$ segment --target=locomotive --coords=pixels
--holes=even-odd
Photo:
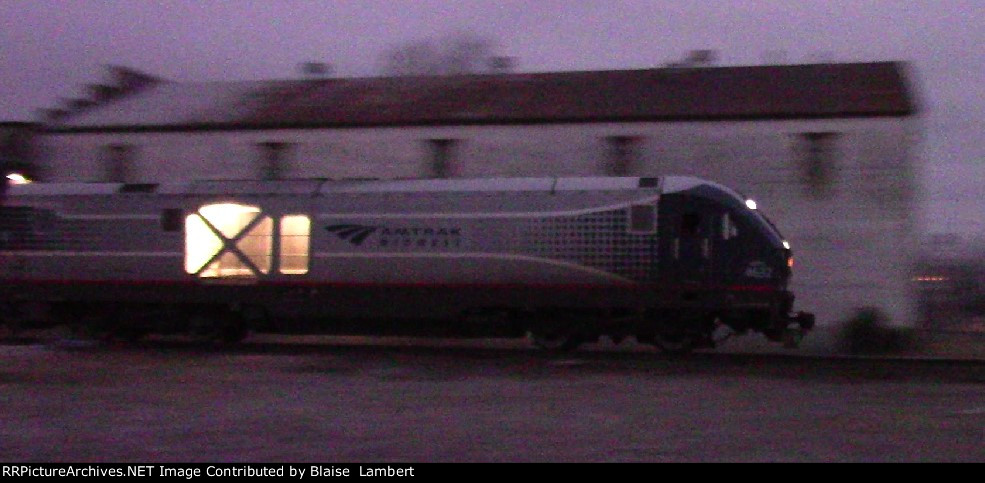
[[[617,342],[629,336],[671,352],[714,346],[717,333],[756,333],[793,345],[815,325],[812,313],[792,313],[794,296],[788,289],[793,261],[790,245],[752,201],[720,184],[688,176],[646,177],[357,180],[227,180],[153,184],[71,183],[10,185],[0,208],[0,315],[6,325],[18,328],[67,323],[93,333],[133,338],[149,333],[188,333],[231,342],[252,331],[288,333],[427,335],[471,337],[528,336],[539,348],[570,349],[606,336]]]

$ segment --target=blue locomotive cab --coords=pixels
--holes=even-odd
[[[771,339],[797,338],[814,326],[813,315],[803,313],[791,314],[794,296],[788,289],[793,259],[790,245],[760,209],[756,202],[727,187],[695,178],[676,177],[667,179],[660,202],[661,271],[665,285],[678,287],[685,295],[690,294],[697,300],[700,293],[711,294],[706,299],[718,301],[712,309],[723,315],[726,323],[741,331],[752,329],[762,332]]]

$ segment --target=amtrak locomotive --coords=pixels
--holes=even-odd
[[[629,335],[671,351],[714,346],[714,334],[758,332],[775,341],[795,342],[814,325],[811,313],[792,313],[794,296],[788,289],[792,263],[791,247],[752,201],[719,184],[695,178],[670,176],[658,178],[545,178],[364,181],[297,180],[269,181],[206,181],[166,184],[29,184],[9,187],[0,207],[0,301],[4,323],[15,328],[66,322],[99,333],[133,338],[148,333],[192,333],[225,340],[240,340],[248,331],[465,336],[528,336],[540,347],[569,349],[606,335],[617,341]]]

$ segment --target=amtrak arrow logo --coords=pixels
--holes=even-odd
[[[325,228],[328,232],[335,233],[340,239],[345,240],[357,246],[361,245],[363,241],[379,229],[377,226],[371,226],[351,224],[340,224],[336,225],[330,225]]]

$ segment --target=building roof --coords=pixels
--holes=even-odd
[[[158,81],[131,94],[78,110],[48,123],[48,129],[57,132],[221,130],[226,129],[557,123],[670,121],[697,121],[902,116],[912,115],[916,110],[906,82],[903,64],[893,62],[729,67],[682,67],[636,70],[460,75],[456,76],[353,78],[244,82],[179,83]]]

